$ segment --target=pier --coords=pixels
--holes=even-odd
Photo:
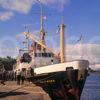
[[[17,85],[15,81],[8,81],[7,80],[6,85],[4,85],[0,84],[0,100],[50,100],[50,98],[48,94],[44,92],[42,88],[34,85],[35,84],[26,83],[23,85]]]

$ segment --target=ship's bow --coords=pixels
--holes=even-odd
[[[80,98],[85,82],[88,75],[88,69],[87,71],[89,64],[89,62],[85,60],[79,60],[81,61],[77,61],[70,63],[64,65],[66,65],[65,69],[66,67],[65,71],[63,70],[57,72],[53,72],[42,75],[42,73],[40,76],[36,77],[33,78],[37,79],[35,78],[42,80],[37,83],[36,84],[42,87],[50,96],[52,100],[80,100]],[[59,65],[58,68],[60,68]],[[54,67],[55,69],[57,68],[55,67]]]

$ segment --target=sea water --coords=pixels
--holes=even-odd
[[[90,74],[86,81],[83,91],[81,96],[81,100],[100,100],[100,74]]]

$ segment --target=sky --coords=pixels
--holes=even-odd
[[[50,47],[57,48],[58,48],[59,44],[59,33],[57,33],[57,31],[61,22],[61,18],[62,14],[64,16],[65,32],[65,36],[66,44],[68,44],[69,48],[66,47],[67,51],[71,56],[71,57],[68,58],[72,58],[72,56],[70,53],[71,52],[73,52],[76,58],[77,58],[74,52],[78,50],[79,53],[79,47],[76,43],[77,41],[80,37],[82,34],[83,46],[85,48],[87,48],[87,51],[91,54],[89,55],[91,58],[95,58],[95,62],[98,62],[99,64],[100,58],[100,11],[100,0],[40,0],[42,4],[43,8],[43,13],[45,18],[44,21],[44,26],[46,33],[46,40]],[[0,56],[5,56],[10,55],[15,57],[16,55],[16,49],[19,45],[21,46],[22,39],[22,35],[19,35],[23,32],[28,30],[29,29],[31,33],[33,33],[38,36],[39,31],[40,27],[40,2],[37,0],[0,0]],[[29,28],[25,29],[25,25],[29,26],[27,27]],[[73,45],[76,48],[74,49],[73,50]]]

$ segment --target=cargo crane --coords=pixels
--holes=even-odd
[[[54,54],[55,57],[59,58],[57,54],[55,52],[54,53],[52,49],[48,48],[45,44],[38,40],[37,40],[35,36],[32,36],[34,35],[26,32],[21,33],[25,36],[29,37],[27,38],[29,39],[36,42],[38,44],[43,48]]]

